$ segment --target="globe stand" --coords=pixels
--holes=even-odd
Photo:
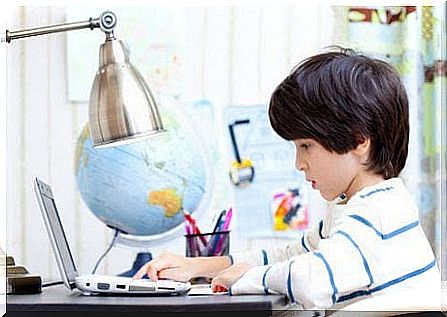
[[[118,274],[118,276],[125,277],[133,277],[143,265],[152,260],[152,254],[149,252],[138,252],[131,269],[120,274]],[[106,255],[112,246],[113,247],[116,243],[120,234],[124,234],[127,235],[127,232],[126,232],[115,227],[110,225],[107,225],[107,227],[112,228],[110,229],[115,230],[115,234],[111,244],[109,248],[106,252]],[[95,268],[94,271],[95,273],[96,269],[96,268],[99,263],[98,262]],[[146,274],[143,278],[147,278]],[[104,254],[102,257],[106,256]]]
[[[134,261],[131,269],[120,274],[117,276],[128,277],[133,277],[143,265],[152,260],[152,254],[149,252],[139,252],[136,257]],[[146,274],[143,278],[147,278]]]

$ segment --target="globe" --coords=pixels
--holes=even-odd
[[[171,233],[182,227],[184,220],[183,209],[194,214],[203,202],[208,174],[202,143],[186,121],[181,121],[183,114],[173,112],[172,108],[160,107],[160,113],[166,132],[130,144],[98,149],[93,149],[88,125],[86,124],[77,140],[74,163],[77,187],[83,200],[89,209],[100,221],[124,234],[153,238]]]

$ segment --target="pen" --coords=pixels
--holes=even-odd
[[[232,215],[232,207],[230,207],[226,215],[225,220],[222,227],[222,231],[224,231],[228,230],[228,229]]]
[[[208,245],[205,250],[207,256],[212,255],[216,247],[217,242],[219,237],[216,233],[221,231],[221,227],[223,224],[223,218],[226,214],[227,212],[224,208],[220,213],[213,229],[212,233],[209,238]]]
[[[227,211],[225,209],[223,210],[222,210],[217,220],[213,230],[212,232],[215,233],[219,228],[222,218],[222,217],[226,215]]]
[[[189,249],[189,256],[194,256],[195,254],[195,249],[194,245],[193,238],[191,235],[191,228],[188,222],[185,222],[186,241],[186,242]]]
[[[185,231],[187,235],[190,235],[191,233],[191,229],[189,224],[187,223],[189,222],[186,222],[184,223],[185,227]]]
[[[195,234],[198,234],[204,246],[206,247],[208,243],[206,239],[201,233],[196,223],[196,221],[187,210],[183,210],[185,218],[192,226],[194,235]]]
[[[218,238],[213,248],[212,255],[220,255],[220,254],[222,250],[223,242],[228,239],[228,232],[224,233],[220,233]]]
[[[222,252],[223,248],[223,244],[224,242],[228,243],[228,233],[222,233],[217,239],[213,248],[212,254],[214,255],[218,255]],[[226,214],[225,220],[222,226],[219,231],[225,231],[228,229],[232,215],[232,208],[231,206]]]

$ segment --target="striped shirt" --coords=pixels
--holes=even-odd
[[[421,290],[439,288],[440,274],[433,252],[419,222],[419,212],[401,179],[392,178],[375,185],[366,187],[359,191],[345,204],[333,204],[317,227],[304,233],[300,241],[282,248],[277,248],[270,250],[258,250],[230,255],[234,263],[245,262],[255,265],[230,287],[230,294],[285,294],[291,303],[305,309],[324,308],[339,308],[358,300],[401,290],[416,289]]]

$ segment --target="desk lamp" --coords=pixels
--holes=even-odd
[[[106,34],[105,42],[100,46],[99,59],[99,68],[97,72],[91,89],[89,105],[89,123],[93,147],[97,148],[125,144],[129,143],[138,138],[153,135],[165,131],[163,127],[155,100],[152,94],[140,73],[129,61],[127,50],[123,42],[115,38],[113,31],[117,22],[116,15],[110,11],[105,11],[97,18],[82,22],[65,23],[16,31],[6,30],[6,42],[22,38],[52,33],[83,29],[88,28],[92,29],[99,28]]]
[[[99,68],[95,76],[90,95],[89,108],[89,125],[94,149],[98,148],[121,145],[130,143],[141,138],[165,132],[155,100],[143,77],[129,61],[127,50],[123,42],[115,38],[113,31],[117,23],[116,15],[110,11],[105,11],[97,18],[91,18],[86,21],[70,23],[65,23],[14,31],[6,30],[6,38],[0,41],[9,43],[14,40],[34,36],[89,28],[92,30],[99,27],[105,34],[105,42],[100,46],[99,57]],[[148,258],[148,254],[143,253],[138,255],[141,261]]]

